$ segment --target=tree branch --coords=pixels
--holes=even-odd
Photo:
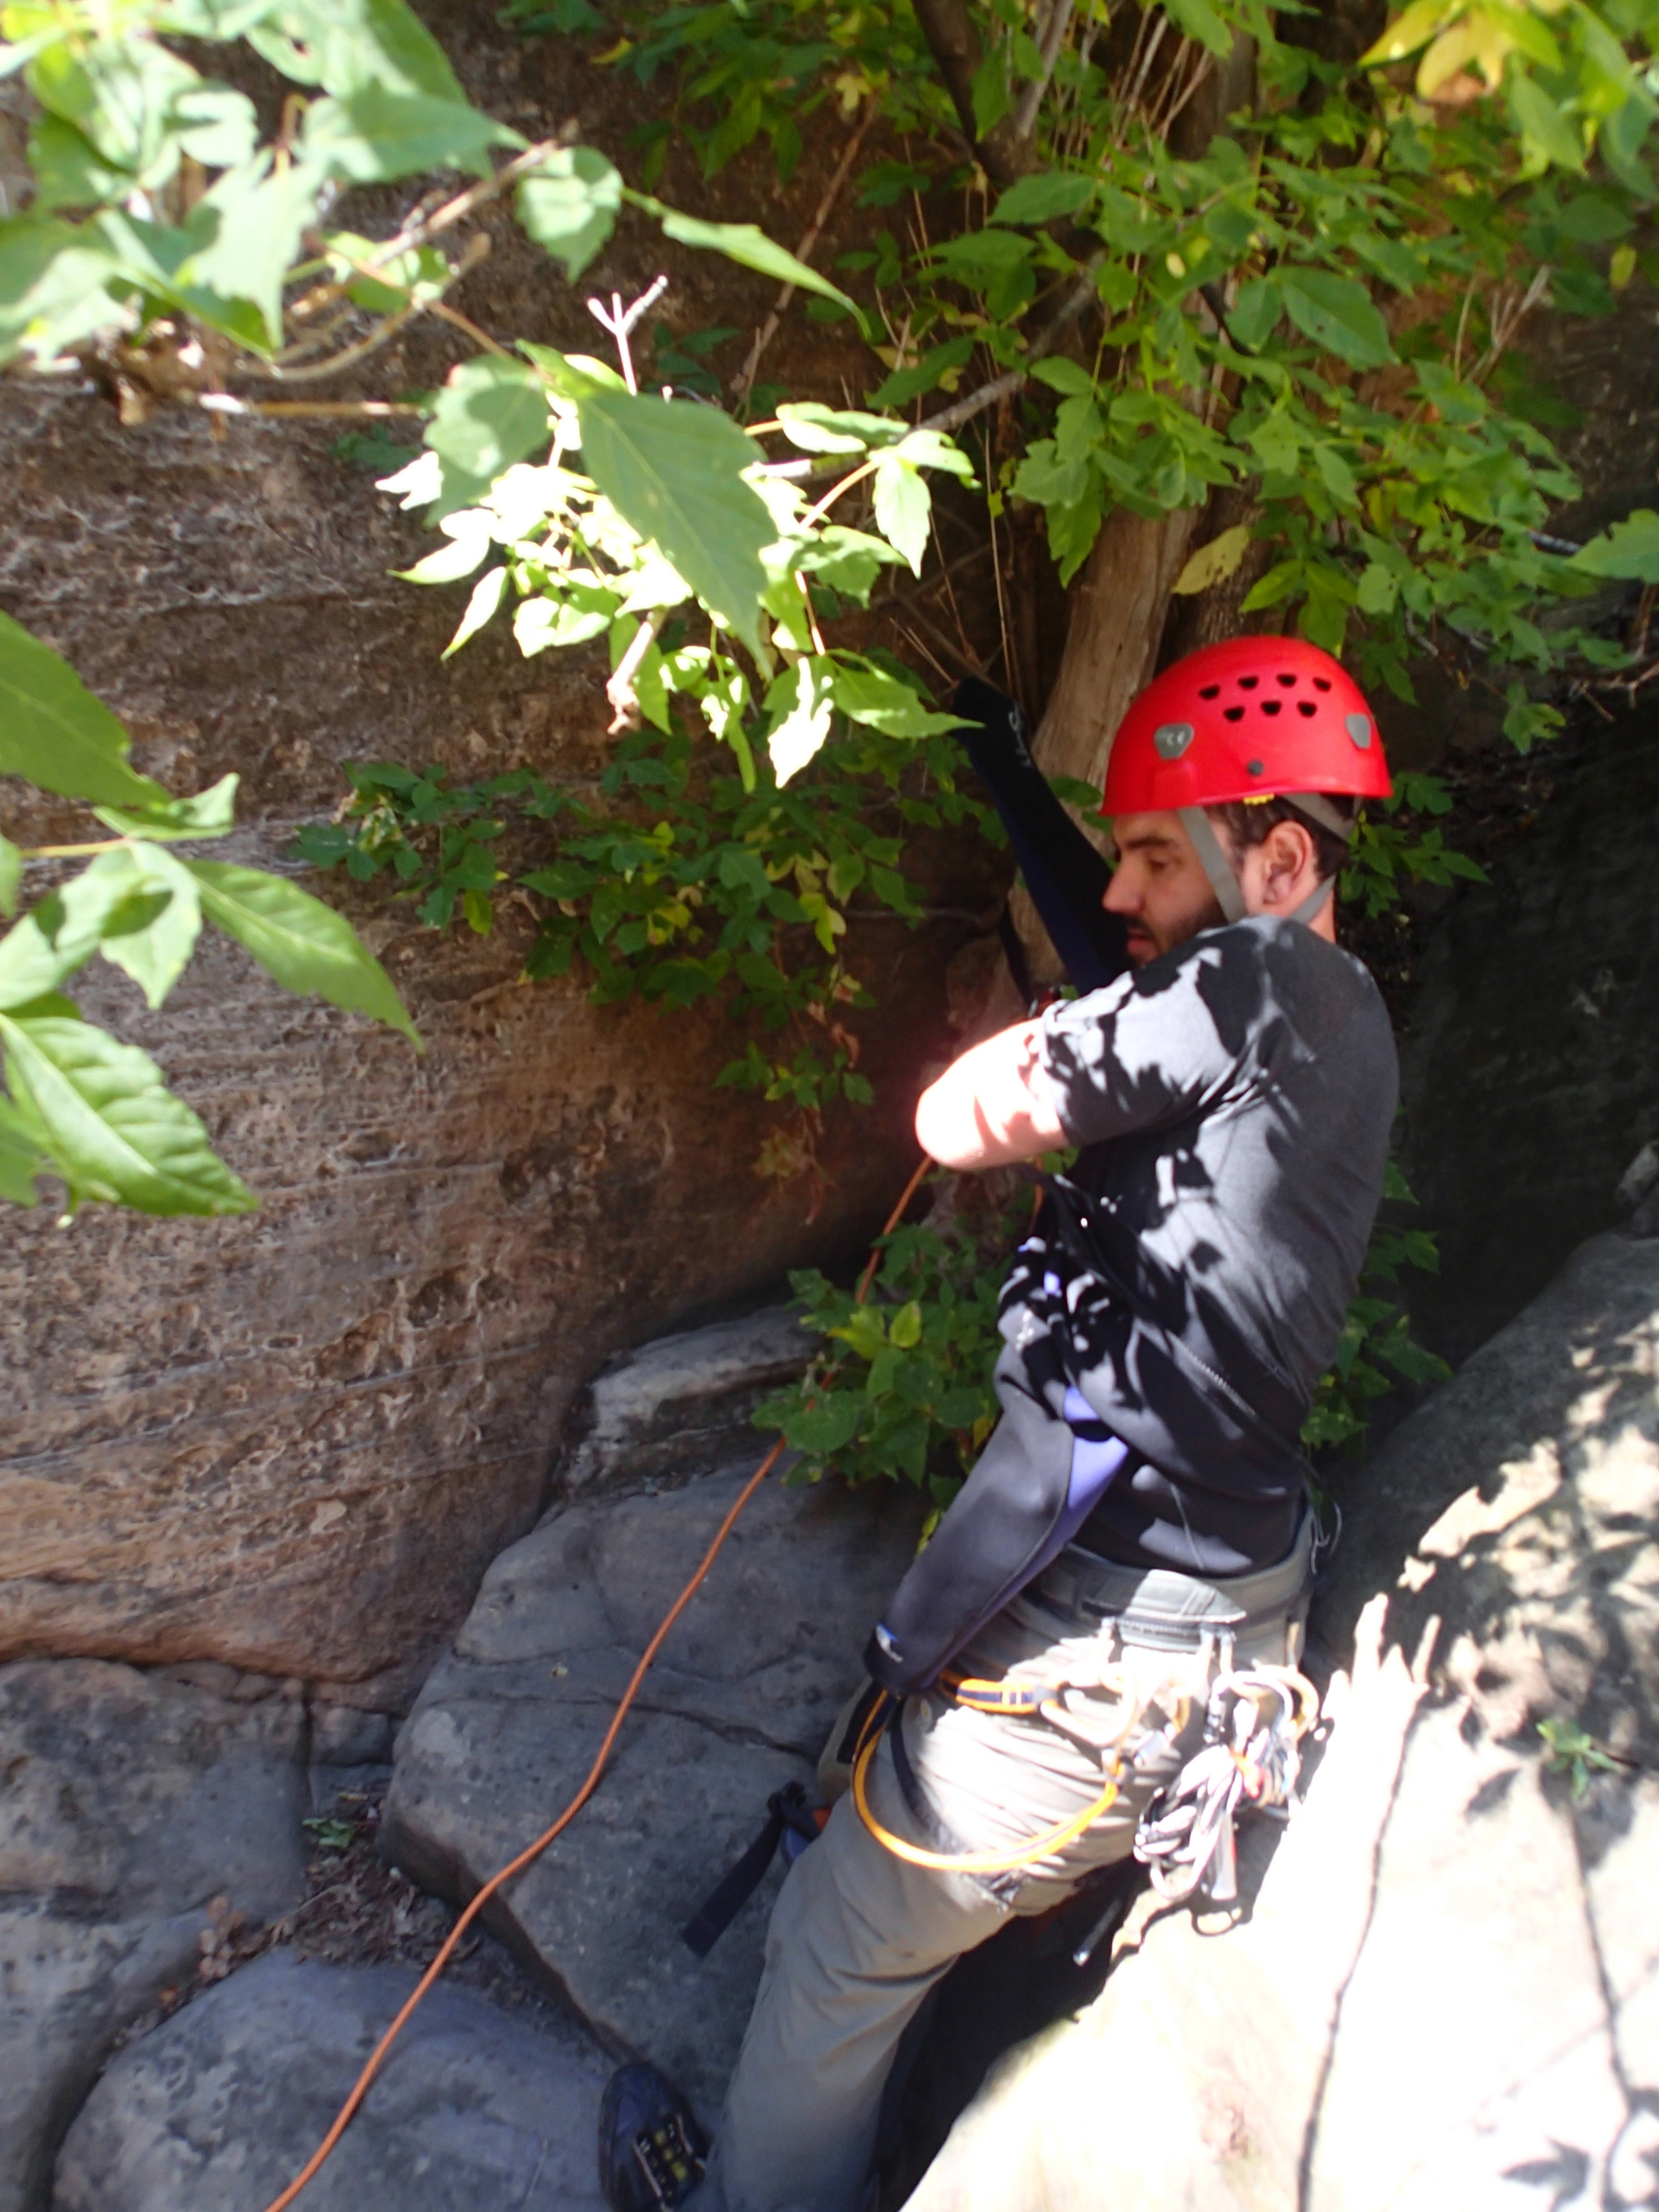
[[[1042,76],[1027,83],[1013,114],[1012,127],[1017,139],[1029,139],[1034,128],[1043,97],[1052,79],[1074,7],[1074,0],[1052,0],[1051,14],[1040,49],[1043,65]]]
[[[1085,265],[1085,273],[1058,310],[1033,339],[1024,365],[1008,371],[915,426],[949,434],[1025,386],[1032,366],[1055,349],[1061,339],[1097,300],[1096,272],[1104,256],[1097,253]]]
[[[983,58],[983,48],[964,0],[912,0],[916,18],[975,154],[992,182],[1006,188],[1035,168],[1036,160],[1027,137],[1018,130],[1014,116],[1006,116],[983,139],[978,134],[973,103],[973,83]]]

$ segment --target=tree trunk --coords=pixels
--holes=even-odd
[[[1201,529],[1206,510],[1195,507],[1145,519],[1119,507],[1108,515],[1072,595],[1072,610],[1064,652],[1035,741],[1035,757],[1047,773],[1103,784],[1113,736],[1131,701],[1155,672],[1176,581]],[[1228,58],[1213,70],[1181,116],[1172,137],[1176,150],[1187,159],[1200,156],[1231,113],[1253,103],[1255,52],[1250,41],[1239,38]],[[1018,886],[1011,901],[1011,912],[1035,981],[1056,982],[1063,971],[1027,894]]]

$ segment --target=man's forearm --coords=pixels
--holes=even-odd
[[[1040,1024],[1032,1020],[999,1033],[966,1052],[921,1097],[915,1117],[915,1134],[923,1149],[941,1165],[957,1170],[980,1169],[1030,1158],[1068,1142],[1038,1073],[1037,1048]]]

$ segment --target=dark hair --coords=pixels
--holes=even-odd
[[[1237,857],[1263,842],[1275,823],[1292,820],[1304,828],[1313,841],[1317,874],[1322,882],[1336,876],[1346,864],[1351,848],[1346,841],[1300,811],[1287,798],[1278,797],[1261,802],[1236,801],[1210,805],[1204,810],[1222,831]],[[1328,801],[1344,818],[1352,820],[1357,815],[1360,801],[1348,796],[1328,794]]]

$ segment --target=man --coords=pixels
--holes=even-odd
[[[1083,994],[967,1051],[921,1098],[916,1134],[942,1165],[975,1170],[1079,1146],[1075,1166],[1056,1177],[1004,1289],[996,1386],[1004,1416],[961,1493],[897,1589],[865,1656],[874,1688],[838,1754],[854,1758],[854,1785],[784,1882],[769,1932],[765,1972],[705,2178],[696,2124],[652,2069],[625,2068],[609,2093],[600,2151],[613,2207],[687,2203],[701,2212],[866,2212],[882,2095],[898,2039],[933,1984],[1012,1915],[1047,1911],[1091,1871],[1129,1856],[1142,1814],[1196,1749],[1217,1666],[1294,1661],[1310,1572],[1300,1431],[1354,1291],[1379,1196],[1398,1080],[1388,1018],[1366,970],[1336,947],[1331,895],[1359,802],[1390,788],[1373,716],[1336,661],[1304,642],[1270,636],[1211,647],[1165,671],[1133,704],[1115,740],[1103,799],[1117,857],[1110,874],[1043,787],[1013,724],[998,739],[982,689],[958,703],[982,720],[970,749],[995,794],[1034,896]]]

